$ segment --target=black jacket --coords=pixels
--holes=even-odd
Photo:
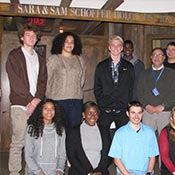
[[[119,68],[119,74],[118,83],[114,83],[112,76],[112,71],[111,64],[112,60],[109,56],[109,58],[99,63],[96,68],[95,77],[94,88],[94,92],[97,102],[100,107],[100,109],[113,108],[111,109],[121,110],[125,110],[127,107],[128,103],[132,100],[133,96],[134,80],[134,70],[133,65],[129,62],[121,58],[121,62]]]
[[[95,169],[94,170],[88,159],[83,149],[81,141],[80,130],[80,125],[77,126],[67,132],[66,141],[66,147],[68,159],[71,165],[71,166],[69,169],[69,175],[86,175],[91,172],[101,172],[102,174],[103,175],[109,175],[108,168],[111,162],[111,158],[109,157],[108,156],[109,149],[111,144],[110,133],[109,135],[109,130],[102,127],[98,126],[100,131],[102,140],[102,144],[101,159],[97,168]],[[92,144],[94,143],[90,143],[88,144]]]

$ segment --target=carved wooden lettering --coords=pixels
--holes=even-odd
[[[155,25],[164,26],[175,26],[174,18],[175,17],[167,14],[161,14],[139,13],[129,12],[117,11],[102,9],[78,8],[65,7],[55,6],[30,5],[28,4],[8,4],[9,10],[8,12],[7,8],[7,4],[0,3],[0,15],[21,16],[28,16],[54,18],[74,19],[79,20],[77,19],[84,20],[92,20],[97,21],[116,22],[129,23],[142,24]],[[3,10],[6,9],[5,11]]]

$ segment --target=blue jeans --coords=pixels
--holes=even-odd
[[[81,99],[68,99],[64,100],[56,100],[55,102],[58,104],[62,105],[64,107],[65,115],[65,119],[64,117],[66,128],[66,129],[74,127],[76,125],[80,124],[82,117],[82,110],[83,100]]]

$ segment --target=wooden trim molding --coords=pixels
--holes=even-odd
[[[69,7],[53,6],[33,5],[25,4],[12,4],[0,3],[0,15],[21,16],[30,16],[50,18],[60,18],[67,19],[86,20],[112,22],[128,23],[141,24],[153,25],[162,26],[175,26],[174,20],[174,16],[167,14],[161,14],[139,13],[127,12],[101,9],[73,8]]]
[[[147,52],[146,50],[147,56],[147,64],[146,62],[147,67],[150,67],[151,65],[150,54],[151,56],[151,51],[153,48],[153,40],[166,40],[170,39],[171,40],[175,39],[175,34],[150,34],[145,38],[147,38],[146,42],[147,46]]]

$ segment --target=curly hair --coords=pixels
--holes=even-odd
[[[130,40],[125,40],[124,42],[124,46],[126,44],[130,44],[133,49],[134,47],[134,45],[132,41]]]
[[[55,103],[53,100],[49,99],[44,99],[46,100],[41,101],[36,108],[32,114],[27,121],[28,126],[28,131],[27,131],[30,135],[31,137],[35,137],[36,139],[41,136],[43,135],[44,123],[42,113],[43,108],[44,104],[49,103],[53,103],[55,110],[55,115],[52,120],[56,129],[57,134],[61,136],[64,128],[63,121],[64,111],[62,106]]]
[[[58,35],[53,39],[52,43],[51,54],[61,54],[62,52],[63,47],[67,36],[72,36],[74,39],[74,48],[72,52],[73,55],[80,55],[82,52],[82,44],[80,38],[78,37],[79,36],[71,32],[65,32],[63,33],[62,33]]]

